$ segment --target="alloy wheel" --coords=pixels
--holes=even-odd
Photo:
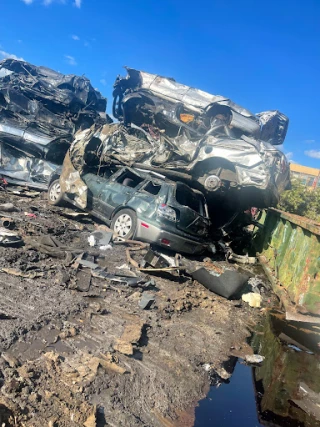
[[[124,237],[128,235],[130,233],[132,226],[132,221],[131,217],[127,214],[121,214],[116,220],[114,225],[114,229],[120,237]]]
[[[57,201],[61,193],[61,187],[59,183],[56,183],[51,187],[50,192],[50,200],[53,202]]]

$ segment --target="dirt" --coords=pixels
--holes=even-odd
[[[32,198],[1,192],[0,203],[11,202],[19,211],[3,214],[14,217],[17,232],[26,244],[21,247],[0,247],[0,420],[7,426],[35,427],[52,426],[66,427],[81,426],[192,426],[194,421],[194,409],[198,401],[206,395],[210,385],[210,372],[218,372],[221,377],[229,378],[223,364],[232,355],[253,354],[246,340],[265,309],[253,309],[239,300],[229,301],[214,294],[186,276],[173,274],[147,276],[139,272],[146,282],[134,287],[102,279],[77,263],[80,252],[86,253],[87,259],[98,264],[108,272],[134,275],[138,272],[128,264],[124,245],[118,245],[104,251],[89,247],[87,237],[100,226],[87,217],[66,218],[67,209],[48,206],[45,194],[36,195]],[[151,293],[155,300],[150,309],[143,310],[138,306],[143,292]],[[43,236],[54,237],[62,248],[56,247],[54,255],[48,255],[48,246],[43,246]],[[134,252],[133,258],[139,262],[146,250]],[[26,216],[25,212],[34,213],[36,217]]]

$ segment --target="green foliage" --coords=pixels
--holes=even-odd
[[[320,222],[320,187],[312,191],[306,187],[302,185],[299,181],[292,181],[292,189],[284,192],[281,196],[280,202],[278,208],[288,212],[306,217]]]

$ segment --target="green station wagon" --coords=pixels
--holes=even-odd
[[[208,243],[207,239],[210,223],[206,201],[202,193],[192,189],[184,183],[170,181],[156,174],[148,173],[127,167],[121,168],[114,173],[109,169],[102,174],[98,175],[90,173],[80,175],[76,172],[68,175],[78,174],[78,182],[68,186],[62,166],[62,170],[56,172],[51,178],[48,193],[48,199],[51,204],[58,204],[64,200],[88,212],[104,222],[114,230],[121,237],[127,239],[134,239],[156,244],[174,251],[192,254],[202,253]],[[75,195],[86,192],[86,206],[80,206]]]

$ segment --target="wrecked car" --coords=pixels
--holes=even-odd
[[[88,78],[71,75],[64,75],[48,68],[35,66],[26,62],[12,59],[6,59],[0,62],[0,174],[5,175],[9,183],[24,184],[37,188],[47,189],[48,178],[57,165],[61,165],[75,133],[79,130],[87,128],[95,124],[103,124],[111,121],[106,114],[106,99],[97,91],[93,88]]]
[[[194,186],[204,191],[209,203],[213,199],[230,199],[242,209],[250,206],[265,207],[275,205],[279,199],[279,195],[289,184],[289,166],[285,155],[275,147],[282,144],[286,136],[288,125],[288,118],[278,111],[267,111],[255,115],[227,98],[210,94],[178,83],[174,80],[129,68],[127,77],[117,77],[114,87],[113,115],[127,126],[134,125],[144,130],[155,148],[141,161],[149,170],[151,166],[157,171],[174,179],[179,178],[179,173],[183,173],[195,180]],[[109,142],[109,153],[115,148]]]
[[[107,224],[122,238],[129,239],[136,239],[168,248],[174,251],[194,254],[203,252],[206,246],[210,223],[206,201],[203,195],[199,191],[192,189],[184,183],[171,181],[157,174],[140,171],[127,167],[122,167],[116,171],[111,168],[105,168],[101,170],[99,175],[92,173],[85,173],[81,175],[72,167],[68,152],[60,176],[53,173],[48,192],[48,199],[51,204],[59,204],[64,200],[87,211]]]

